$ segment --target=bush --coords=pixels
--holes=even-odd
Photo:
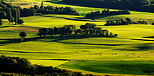
[[[25,22],[21,19],[19,19],[18,24],[23,24]]]
[[[0,65],[1,69],[0,67],[0,72],[8,72],[21,73],[25,73],[25,71],[29,71],[27,70],[31,67],[31,63],[26,59],[17,57],[7,57],[2,55],[1,57],[0,55]]]
[[[4,11],[0,11],[0,19],[5,19],[6,17],[6,12]]]
[[[27,59],[16,57],[7,57],[3,55],[1,55],[0,58],[0,75],[6,75],[6,73],[7,73],[11,73],[7,75],[12,75],[12,73],[14,74],[15,72],[18,76],[18,74],[26,75],[30,75],[34,76],[34,75],[38,76],[36,75],[45,76],[86,76],[88,75],[84,75],[80,72],[75,72],[63,69],[60,69],[55,67],[49,66],[35,65],[31,65],[31,64]],[[5,72],[5,73],[1,73],[1,72]],[[91,75],[89,76],[93,76],[95,75]]]

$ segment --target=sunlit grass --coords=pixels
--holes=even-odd
[[[82,13],[82,16],[68,15],[63,15],[49,14],[45,15],[37,14],[34,16],[26,17],[22,17],[25,23],[22,25],[16,25],[8,24],[7,20],[2,20],[6,22],[1,26],[0,27],[0,54],[3,55],[21,57],[29,59],[32,63],[33,64],[39,64],[49,66],[57,66],[63,68],[75,69],[89,71],[99,73],[110,73],[137,74],[153,74],[153,72],[149,73],[146,72],[149,67],[153,66],[154,54],[154,47],[153,49],[154,43],[154,37],[153,39],[154,34],[153,29],[154,31],[154,26],[150,25],[151,24],[145,25],[137,24],[117,26],[103,26],[106,20],[113,19],[130,18],[134,20],[144,20],[149,22],[152,23],[154,19],[153,14],[154,13],[143,12],[139,12],[131,11],[132,15],[120,15],[104,17],[96,20],[86,19],[83,18],[83,15],[91,11],[102,10],[102,8],[83,7],[79,6],[68,5],[51,3],[49,2],[45,2],[46,5],[59,6],[57,7],[67,6],[71,7]],[[118,38],[105,38],[101,37],[81,38],[82,37],[77,38],[69,36],[63,37],[56,37],[38,38],[37,34],[38,29],[37,27],[49,28],[52,27],[61,27],[65,25],[76,25],[78,29],[80,27],[79,26],[84,24],[87,23],[94,23],[98,25],[97,27],[102,27],[103,29],[107,29],[111,32],[118,34]],[[20,37],[18,36],[21,31],[26,31],[27,34],[26,39],[28,41],[22,42],[20,41]],[[26,1],[37,2],[39,3],[43,0],[28,0]],[[147,67],[146,68],[140,67],[138,65],[144,66],[142,64],[146,65]],[[115,67],[118,65],[122,65],[125,67]],[[121,69],[129,69],[125,71],[118,70]],[[135,70],[134,65],[138,67]],[[135,55],[131,54],[135,52]],[[142,63],[137,63],[138,61]],[[131,67],[126,67],[129,66]]]

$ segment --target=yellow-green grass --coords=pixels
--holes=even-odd
[[[123,63],[129,63],[125,66],[130,66],[128,65],[134,66],[136,66],[129,62],[133,61],[137,62],[139,61],[148,65],[148,64],[152,65],[154,60],[153,56],[154,56],[153,49],[154,44],[153,43],[154,38],[144,38],[142,37],[153,36],[153,31],[154,27],[151,25],[127,25],[123,26],[99,26],[119,34],[119,38],[100,38],[102,37],[96,38],[98,37],[92,38],[72,37],[53,37],[42,39],[35,38],[37,33],[33,32],[27,32],[28,34],[28,41],[24,42],[18,42],[18,40],[11,40],[14,39],[19,39],[18,33],[21,31],[7,31],[3,30],[0,32],[1,34],[1,40],[0,40],[2,44],[0,46],[1,53],[2,55],[13,56],[17,56],[27,58],[34,64],[35,63],[49,66],[47,65],[57,66],[61,64],[63,64],[62,68],[67,68],[83,70],[95,72],[108,73],[118,73],[122,71],[116,72],[119,70],[114,70],[118,68],[121,69],[120,67],[118,67],[104,71],[105,67],[110,69],[110,66],[106,66],[104,65],[105,63],[103,62],[110,63],[115,63],[119,61],[126,61]],[[133,72],[128,73],[128,71],[125,71],[121,73],[134,74],[151,74],[149,73],[140,72],[132,73]],[[85,66],[78,67],[78,64],[82,64],[83,63],[88,63],[85,67],[86,69],[80,68],[83,67]],[[92,67],[90,68],[94,68],[97,70],[94,70],[88,69],[88,65]],[[98,67],[96,67],[92,66],[96,62]],[[103,67],[97,68],[102,65],[105,66]],[[121,68],[123,69],[127,69],[126,67]],[[130,53],[135,53],[135,55],[134,55]],[[136,64],[140,65],[140,62]],[[130,69],[134,69],[131,66]],[[13,28],[11,27],[6,27],[9,28]],[[5,37],[9,37],[10,38],[5,38]],[[71,65],[72,66],[67,66],[67,65]],[[140,70],[143,71],[143,68]],[[115,54],[113,53],[117,53],[117,55]]]
[[[65,61],[55,60],[31,60],[29,61],[33,63],[31,64],[36,64],[40,65],[49,66],[57,67],[57,65],[60,65],[65,63],[69,61]]]
[[[66,64],[66,63],[62,65],[61,66],[69,68],[78,69],[87,70],[95,72],[104,73],[108,73],[115,74],[113,73],[118,74],[116,73],[123,74],[129,74],[127,73],[131,74],[142,75],[140,74],[149,75],[149,74],[153,75],[153,73],[154,73],[152,69],[154,68],[153,66],[154,64],[150,64],[154,62],[150,61],[73,61],[71,62],[70,62]],[[145,73],[146,72],[148,73]]]
[[[3,0],[6,2],[22,2],[24,0]]]
[[[0,54],[3,55],[12,56],[16,56],[25,58],[29,59],[32,63],[33,64],[39,64],[49,66],[49,65],[58,67],[63,68],[75,69],[93,72],[98,73],[112,73],[135,74],[151,74],[154,72],[150,70],[147,70],[148,68],[153,70],[153,66],[154,54],[154,47],[153,49],[154,43],[154,31],[153,33],[154,26],[147,24],[149,25],[134,24],[130,25],[114,26],[103,26],[106,20],[130,17],[134,20],[146,20],[150,22],[154,19],[153,14],[154,13],[140,12],[134,12],[133,10],[131,15],[121,15],[105,17],[100,19],[93,20],[87,19],[83,19],[83,16],[65,15],[55,15],[57,14],[49,15],[42,15],[38,14],[35,16],[25,17],[21,18],[26,22],[22,25],[15,25],[9,24],[8,25],[7,20],[2,20],[5,21],[4,25],[0,26]],[[38,36],[36,36],[38,27],[60,27],[64,25],[71,25],[69,24],[77,25],[77,28],[79,28],[79,25],[84,24],[86,23],[95,23],[99,26],[96,27],[101,27],[119,35],[118,38],[109,38],[95,37],[89,38],[69,36],[61,37],[50,37],[42,39],[38,38]],[[85,9],[85,12],[89,12],[94,9],[94,10],[98,10],[101,8],[96,8],[76,6],[57,4],[47,2],[45,3],[49,5],[62,6],[70,6],[76,9],[78,9],[79,12],[83,12]],[[20,42],[20,37],[17,35],[22,31],[26,31],[27,35],[26,40],[25,42]],[[41,0],[30,0],[33,2],[41,2]],[[121,69],[128,69],[130,70],[122,71],[118,70]],[[143,65],[147,65],[144,69]],[[138,67],[135,70],[134,69],[133,71],[134,67]],[[118,65],[122,65],[124,67],[122,67]],[[90,11],[88,10],[86,9],[90,9]],[[127,67],[130,66],[129,68]]]
[[[33,7],[34,5],[34,3],[30,2],[11,2],[12,5],[16,6],[20,6],[24,8],[25,7]],[[10,3],[9,1],[8,3]]]
[[[59,4],[50,2],[44,2],[44,5],[54,6],[59,7],[71,7],[75,9],[77,11],[81,13],[81,15],[85,15],[85,13],[88,13],[92,11],[103,10],[102,8],[98,8],[88,7],[84,7],[72,5],[63,4]],[[33,6],[34,6],[34,2],[39,3],[35,5],[41,6],[40,5],[42,1],[43,0],[24,0],[23,2],[24,4],[24,2],[27,3],[31,2],[33,4],[29,4],[25,6],[26,5],[19,4],[21,7],[26,8]],[[18,0],[16,4],[16,2],[12,2],[17,5],[18,4]]]
[[[73,25],[80,26],[81,24],[90,23],[95,23],[99,25],[103,25],[104,23],[104,21],[98,21],[87,19],[83,19],[83,17],[82,16],[68,15],[59,15],[53,14],[50,14],[46,15],[41,15],[28,17],[24,17],[22,18],[26,23],[23,24],[26,25],[36,27],[50,27],[48,28],[53,27],[60,27],[66,25]]]

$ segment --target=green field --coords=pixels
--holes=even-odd
[[[85,73],[89,73],[96,74],[101,73],[103,75],[107,73],[111,74],[144,75],[154,75],[154,48],[154,26],[151,25],[152,22],[154,22],[154,18],[153,13],[143,12],[139,12],[131,11],[132,15],[124,15],[110,16],[94,20],[88,19],[83,18],[84,13],[87,13],[93,10],[103,10],[100,8],[96,8],[76,6],[70,5],[60,4],[45,2],[46,5],[59,6],[59,7],[64,6],[69,6],[75,9],[80,12],[83,16],[67,15],[62,15],[50,14],[44,15],[38,14],[34,16],[26,17],[21,18],[26,22],[22,25],[13,25],[8,23],[7,20],[3,20],[4,24],[0,27],[0,55],[14,56],[26,58],[30,60],[34,64],[39,64],[49,66],[54,66],[62,68],[70,69],[79,70]],[[112,32],[118,34],[118,38],[110,38],[94,37],[88,38],[90,37],[83,38],[85,37],[63,36],[59,36],[43,38],[40,38],[36,35],[39,27],[48,27],[46,28],[54,27],[60,27],[66,25],[76,25],[78,29],[79,26],[86,23],[94,23],[98,25],[97,27],[102,27],[103,29],[107,29]],[[143,20],[148,21],[149,24],[145,25],[137,24],[117,26],[103,26],[106,20],[113,19],[127,18],[128,17],[134,20]],[[27,35],[25,42],[20,42],[20,37],[17,35],[22,31],[26,31]],[[42,0],[27,0],[30,4],[25,5],[30,7],[32,2],[36,2],[40,3]]]

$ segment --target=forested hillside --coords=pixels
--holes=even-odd
[[[111,8],[122,9],[126,9],[138,11],[141,11],[154,12],[154,4],[153,6],[154,0],[63,0],[63,2],[71,4],[81,5],[84,6],[99,7]]]

